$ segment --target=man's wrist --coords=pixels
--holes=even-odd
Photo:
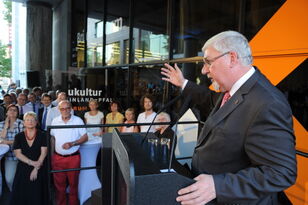
[[[186,86],[188,82],[187,78],[186,80],[185,78],[184,81],[181,87],[181,88],[183,91]]]
[[[70,143],[72,144],[70,145],[75,146],[79,144],[75,141],[74,141]]]

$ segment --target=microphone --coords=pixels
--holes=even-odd
[[[146,140],[150,130],[158,114],[160,113],[172,105],[182,97],[182,92],[181,94],[177,96],[169,102],[162,107],[156,114],[153,119],[147,131],[143,140],[141,144],[143,144],[145,140]]]

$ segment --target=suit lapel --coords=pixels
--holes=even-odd
[[[224,119],[233,111],[244,101],[244,97],[243,96],[247,94],[251,88],[256,82],[260,75],[260,72],[256,69],[255,73],[249,78],[231,98],[225,103],[223,107],[219,108],[223,97],[222,93],[213,110],[210,114],[204,125],[200,134],[198,138],[197,145],[196,147],[200,146],[203,141],[204,141],[215,126]]]

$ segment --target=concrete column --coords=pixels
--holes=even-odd
[[[27,65],[26,67],[28,72],[36,73],[33,71],[37,71],[39,74],[39,79],[34,79],[38,82],[27,82],[28,87],[34,87],[30,85],[39,85],[45,88],[46,86],[46,70],[50,70],[52,67],[52,8],[50,4],[44,3],[31,1],[27,1],[27,17],[26,40],[26,57]]]
[[[52,19],[53,17],[52,50],[52,70],[53,88],[57,87],[60,85],[64,87],[68,85],[65,79],[62,79],[67,72],[70,65],[71,49],[71,31],[72,23],[71,19],[72,13],[71,15],[72,1],[70,0],[63,0],[53,8],[53,14]]]

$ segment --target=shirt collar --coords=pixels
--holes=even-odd
[[[232,97],[236,91],[251,77],[254,73],[255,72],[255,68],[251,67],[248,72],[245,73],[239,80],[235,82],[229,92]]]
[[[70,118],[66,123],[72,122],[71,121],[73,120],[73,116],[72,113]],[[63,119],[62,120],[62,115],[60,115],[60,120],[64,123],[65,123]]]

